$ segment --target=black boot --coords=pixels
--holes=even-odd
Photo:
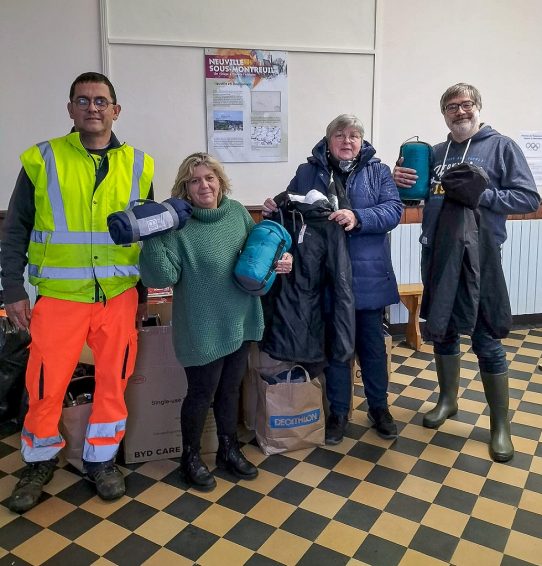
[[[508,372],[497,374],[492,374],[480,371],[486,397],[490,411],[490,428],[491,438],[489,446],[490,457],[497,462],[507,462],[514,456],[514,448],[512,443],[510,430],[509,409]]]
[[[204,492],[213,490],[216,486],[216,481],[214,477],[209,471],[206,465],[201,459],[199,449],[189,445],[183,447],[183,452],[181,458],[181,476],[184,482],[195,489]]]
[[[113,500],[122,497],[126,492],[124,477],[122,473],[113,460],[103,462],[88,462],[84,461],[85,478],[95,484],[97,493],[100,498],[104,500]]]
[[[218,435],[219,446],[216,457],[216,466],[220,469],[226,470],[238,478],[248,480],[256,478],[258,474],[257,468],[245,458],[244,454],[240,451],[239,443],[236,435]]]
[[[346,428],[348,424],[348,415],[338,415],[331,412],[325,424],[325,444],[330,445],[338,445],[343,439]]]
[[[458,410],[458,405],[457,401],[460,375],[460,355],[443,355],[435,354],[435,358],[439,388],[439,396],[437,404],[434,408],[424,415],[423,420],[423,426],[429,428],[437,428],[444,423],[446,419],[456,414]]]
[[[55,458],[51,460],[28,463],[23,471],[21,478],[15,487],[8,502],[8,506],[11,511],[18,513],[22,513],[34,507],[39,502],[44,486],[52,479],[54,472],[54,468],[59,459]]]

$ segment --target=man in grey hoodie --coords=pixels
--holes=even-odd
[[[429,260],[434,252],[435,233],[445,195],[441,180],[442,174],[461,163],[468,163],[484,170],[489,179],[488,186],[482,194],[477,206],[479,213],[492,228],[495,244],[499,249],[506,238],[506,219],[509,214],[521,214],[536,211],[541,203],[534,179],[522,151],[514,141],[481,122],[480,113],[482,106],[481,96],[477,88],[465,83],[459,83],[448,88],[441,97],[440,108],[450,132],[446,141],[433,147],[430,194],[424,205],[421,241],[422,247],[422,278],[426,284],[432,275],[428,271]],[[492,335],[489,326],[479,313],[472,335],[472,348],[477,357],[485,393],[490,410],[491,439],[489,449],[491,457],[496,461],[505,462],[513,458],[514,448],[510,437],[508,378],[506,353],[499,339]],[[442,340],[433,342],[437,374],[440,390],[437,405],[424,416],[423,425],[430,428],[437,428],[448,418],[456,414],[458,409],[457,398],[459,385],[460,363],[459,334],[451,329]],[[394,181],[399,188],[409,188],[415,184],[417,177],[416,170],[403,167],[400,159],[393,171]]]

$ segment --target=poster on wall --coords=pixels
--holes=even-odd
[[[542,192],[542,131],[522,131],[517,141],[526,157],[527,161],[532,173],[539,191]]]
[[[205,63],[208,152],[223,162],[271,162],[288,161],[288,138],[287,53],[281,51],[205,48]]]

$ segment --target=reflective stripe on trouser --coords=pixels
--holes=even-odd
[[[124,397],[127,381],[133,372],[137,350],[137,331],[135,327],[135,319],[137,307],[137,292],[134,287],[103,303],[86,304],[47,297],[40,297],[33,310],[30,326],[32,339],[26,377],[26,385],[29,396],[29,409],[25,419],[22,435],[22,457],[27,462],[43,461],[53,458],[65,444],[58,429],[65,393],[86,340],[93,353],[95,365],[95,394],[83,451],[83,459],[90,462],[108,461],[114,457],[124,433],[127,412]]]

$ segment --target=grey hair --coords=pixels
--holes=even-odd
[[[444,114],[447,103],[452,99],[458,96],[465,95],[469,96],[480,111],[482,108],[482,102],[481,95],[478,89],[472,85],[465,83],[457,83],[446,90],[441,97],[440,102],[441,113]]]
[[[358,130],[363,140],[364,134],[364,129],[362,123],[358,117],[352,114],[341,114],[334,119],[330,122],[326,129],[326,138],[329,142],[331,137],[335,132],[339,130],[343,130],[350,127]]]

